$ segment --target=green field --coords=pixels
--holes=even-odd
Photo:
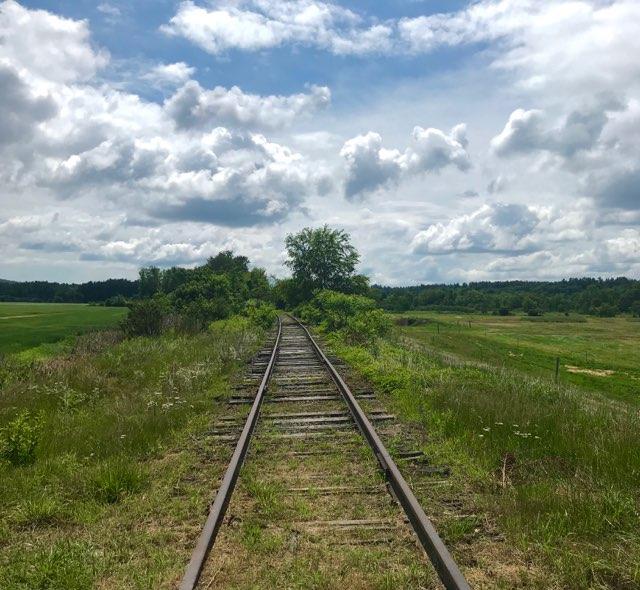
[[[391,413],[426,434],[424,450],[432,465],[451,465],[451,488],[441,488],[441,499],[434,493],[424,504],[432,509],[439,501],[463,507],[462,513],[474,517],[462,534],[472,554],[487,555],[480,548],[497,534],[507,541],[501,545],[519,551],[533,567],[525,578],[502,585],[476,587],[594,590],[640,588],[640,448],[640,415],[629,402],[611,400],[638,398],[638,323],[624,318],[610,319],[550,317],[533,322],[523,317],[458,316],[423,313],[413,315],[426,323],[400,327],[399,332],[368,347],[351,343],[343,334],[329,334],[334,352],[370,381]],[[488,562],[504,566],[509,563],[497,545],[491,545]],[[554,383],[555,355],[564,352],[559,386]],[[565,365],[591,370],[594,374],[570,373]],[[435,522],[449,542],[452,532],[439,520]]]
[[[80,333],[114,326],[127,314],[127,309],[123,308],[91,306],[83,304],[29,303],[0,303],[0,353],[9,354],[23,351],[44,345],[44,347]]]
[[[536,377],[555,379],[556,358],[560,359],[559,382],[600,392],[613,398],[636,402],[640,402],[640,320],[626,317],[606,318],[573,315],[549,314],[541,317],[513,316],[465,315],[430,312],[408,312],[399,316],[415,324],[401,327],[401,334],[431,347],[466,359],[517,370]]]

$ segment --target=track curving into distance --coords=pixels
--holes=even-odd
[[[410,549],[416,545],[409,537],[412,528],[435,569],[441,585],[448,589],[465,590],[470,587],[375,430],[374,423],[383,429],[394,417],[372,405],[375,396],[369,391],[353,393],[307,329],[292,316],[280,317],[272,349],[264,351],[258,356],[245,385],[259,384],[254,395],[236,395],[229,402],[236,407],[250,407],[248,415],[222,418],[213,435],[236,446],[179,589],[194,590],[217,553],[210,551],[220,531],[224,530],[223,521],[252,440],[256,449],[249,453],[248,465],[261,476],[268,472],[271,479],[280,485],[288,483],[287,496],[309,495],[317,500],[308,504],[319,513],[294,524],[285,509],[280,521],[273,524],[274,531],[303,537],[301,553],[311,543],[325,540],[348,547],[363,544],[383,547],[375,554],[385,568],[385,559],[393,560],[392,568],[414,567],[406,561],[423,559]],[[226,556],[239,554],[231,528],[226,539],[221,539]],[[241,584],[249,563],[236,564],[234,584]],[[217,565],[206,587],[211,586],[221,571],[230,569],[228,559]],[[238,512],[251,506],[234,496]],[[382,472],[386,486],[375,485]],[[361,447],[366,447],[371,457],[367,459]],[[366,413],[359,402],[370,406]],[[335,552],[336,561],[344,551]],[[357,517],[352,514],[355,505]]]

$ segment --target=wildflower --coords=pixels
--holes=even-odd
[[[483,431],[488,432],[490,431],[490,427],[483,427]]]
[[[501,422],[495,422],[495,425],[502,425],[505,423]]]
[[[119,436],[121,437],[119,438],[123,439],[127,436],[124,434],[123,434]]]

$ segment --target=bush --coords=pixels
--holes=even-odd
[[[127,307],[128,303],[127,299],[122,295],[118,295],[107,298],[104,302],[104,306],[113,307]]]
[[[35,453],[42,425],[42,420],[40,416],[34,416],[25,410],[0,431],[0,457],[8,461],[14,466],[20,466],[32,464],[35,460]]]
[[[361,313],[357,313],[352,317],[347,320],[347,324],[343,331],[348,341],[353,343],[364,344],[370,344],[377,338],[386,335],[390,331],[392,324],[390,317],[386,313],[379,309],[375,309]]]
[[[156,336],[162,333],[169,314],[169,306],[166,298],[159,296],[156,297],[133,302],[129,304],[130,310],[128,316],[122,323],[122,327],[126,334],[130,336]]]
[[[252,299],[247,302],[245,306],[244,315],[255,325],[265,330],[271,328],[277,317],[277,312],[275,307],[273,304],[258,300]]]
[[[375,301],[360,295],[351,295],[325,290],[319,292],[309,303],[299,308],[298,315],[306,322],[319,325],[324,329],[331,332],[341,332],[350,342],[362,344],[372,343],[375,339],[388,333],[391,328],[392,323],[388,315],[376,307]]]
[[[196,280],[183,284],[172,293],[171,298],[173,306],[178,312],[199,323],[204,327],[210,322],[228,317],[234,311],[233,306],[234,294],[228,277],[214,274],[204,274]]]

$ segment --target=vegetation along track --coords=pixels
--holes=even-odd
[[[470,588],[375,431],[374,424],[384,430],[395,418],[376,406],[374,394],[369,391],[352,392],[305,327],[288,315],[279,321],[277,335],[256,358],[246,379],[230,402],[231,415],[220,418],[211,434],[219,443],[237,445],[181,584],[181,590],[216,587],[242,588],[265,587],[344,587],[359,588],[386,587],[463,589]],[[407,459],[419,459],[421,454],[406,450],[400,455]],[[425,559],[421,544],[434,567]],[[367,414],[361,409],[360,402],[367,405]],[[238,490],[230,500],[238,480]],[[217,550],[209,553],[214,542]]]

